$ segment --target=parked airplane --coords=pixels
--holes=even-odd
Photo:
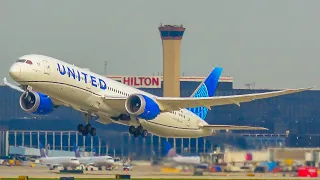
[[[79,160],[80,164],[87,166],[92,165],[90,166],[98,167],[99,170],[102,170],[102,167],[106,167],[106,169],[107,171],[110,166],[114,165],[114,161],[112,157],[110,156],[94,156],[94,155],[90,157],[81,157],[79,149],[76,145],[75,143],[74,145],[75,155],[78,160]]]
[[[166,156],[176,164],[179,165],[187,165],[185,166],[191,165],[195,167],[206,169],[208,166],[209,165],[205,163],[201,163],[200,156],[182,156],[176,153],[175,148],[174,150],[168,141],[165,141],[165,150]]]
[[[240,105],[240,103],[304,91],[312,88],[289,89],[270,92],[239,95],[223,96],[214,96],[219,78],[222,72],[222,68],[216,67],[194,92],[191,97],[159,97],[135,88],[94,73],[87,69],[83,69],[51,57],[33,54],[20,57],[11,67],[9,71],[10,76],[21,86],[19,87],[9,83],[4,78],[4,83],[13,88],[23,93],[20,97],[20,106],[26,112],[38,115],[44,115],[50,113],[60,106],[70,106],[75,109],[83,112],[86,125],[78,124],[78,131],[85,136],[89,133],[93,136],[96,135],[96,129],[89,124],[93,119],[104,124],[116,123],[129,126],[129,132],[136,137],[141,136],[146,137],[148,132],[163,137],[183,137],[188,138],[214,135],[217,130],[267,130],[266,128],[258,127],[223,125],[209,125],[205,120],[208,110],[213,106],[232,104]]]
[[[38,144],[40,145],[40,159],[39,157],[40,164],[44,164],[48,166],[51,169],[49,170],[53,170],[58,167],[63,167],[65,171],[68,167],[70,167],[74,170],[75,169],[80,165],[80,163],[78,159],[74,157],[48,157],[45,149],[42,144]]]

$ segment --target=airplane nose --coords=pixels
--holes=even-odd
[[[10,67],[9,74],[13,79],[19,78],[21,75],[21,69],[19,65],[18,64],[14,64]]]

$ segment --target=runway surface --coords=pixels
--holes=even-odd
[[[204,176],[194,176],[192,172],[174,173],[164,173],[159,171],[155,171],[152,167],[148,166],[142,167],[136,167],[133,171],[129,172],[125,172],[121,170],[105,171],[107,170],[101,171],[84,171],[84,174],[60,173],[59,170],[55,170],[51,171],[45,166],[28,167],[26,166],[14,166],[10,167],[4,166],[0,166],[0,178],[16,178],[19,176],[29,176],[29,178],[55,178],[64,177],[87,178],[115,178],[115,174],[130,174],[132,178],[161,178],[184,179],[244,179],[248,179],[252,178],[257,179],[280,179],[278,178],[285,179],[297,179],[294,177],[290,177],[288,174],[287,177],[283,177],[281,173],[276,176],[273,174],[260,174],[253,177],[249,177],[244,173],[213,173],[209,174],[204,172]],[[297,178],[298,179],[302,178]]]

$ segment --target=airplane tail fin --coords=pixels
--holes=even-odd
[[[195,98],[204,97],[213,97],[215,94],[216,89],[218,84],[218,82],[223,70],[223,68],[219,67],[215,67],[209,75],[197,88],[193,93],[193,94],[190,96]],[[198,107],[190,108],[186,108],[198,116],[202,119],[205,119],[207,115],[208,110],[206,107],[202,106]]]
[[[74,145],[75,157],[81,157],[79,148],[78,147],[75,142]]]
[[[96,153],[96,149],[94,147],[92,150],[92,156],[96,156],[97,154]]]
[[[177,156],[176,152],[172,147],[168,141],[165,141],[165,152],[166,156],[171,157]]]
[[[46,149],[45,148],[42,143],[39,144],[40,150],[40,157],[47,157]]]

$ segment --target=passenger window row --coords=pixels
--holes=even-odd
[[[129,96],[131,94],[124,92],[121,91],[108,86],[107,89],[114,92],[125,96]]]

